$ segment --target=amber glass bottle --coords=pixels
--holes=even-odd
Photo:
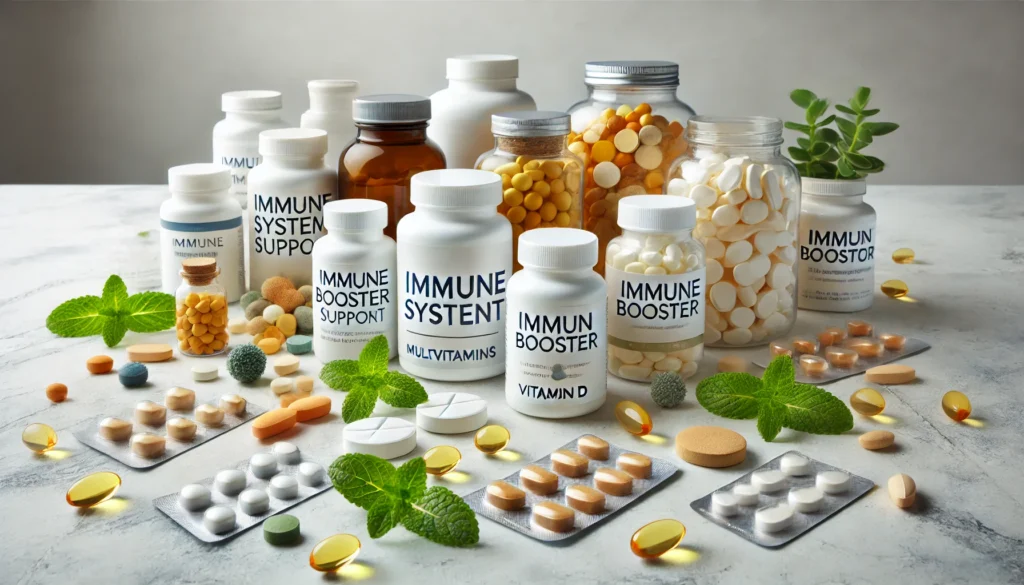
[[[342,152],[339,163],[339,198],[365,198],[383,201],[388,205],[389,221],[384,233],[393,239],[398,221],[413,210],[410,200],[410,180],[413,175],[425,170],[444,169],[447,164],[441,149],[427,138],[426,131],[431,111],[429,98],[413,95],[390,94],[359,97],[353,101],[353,119],[357,128],[357,138]]]

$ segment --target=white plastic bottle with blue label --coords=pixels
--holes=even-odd
[[[221,275],[219,279],[225,290],[228,303],[237,301],[245,289],[245,284],[242,210],[235,198],[230,194],[231,170],[219,164],[198,163],[173,167],[168,170],[168,181],[171,198],[163,202],[160,211],[161,233],[161,270],[162,290],[173,295],[181,282],[181,264],[184,259],[200,257],[215,258]]]
[[[382,233],[388,222],[388,209],[384,202],[368,199],[349,199],[327,203],[324,209],[324,221],[328,234],[315,242],[313,250],[313,346],[315,354],[322,363],[341,359],[356,360],[367,342],[378,335],[386,335],[390,352],[389,359],[397,355],[396,292],[396,246],[394,241]]]
[[[512,408],[526,415],[545,418],[566,418],[584,415],[601,407],[606,398],[607,376],[607,290],[604,280],[592,269],[598,259],[598,242],[596,236],[586,231],[567,228],[548,228],[526,231],[518,240],[518,261],[524,267],[510,279],[508,292],[507,359],[505,381],[506,400]]]
[[[415,376],[436,380],[459,381],[484,379],[502,374],[505,366],[506,289],[512,270],[512,225],[496,211],[502,200],[501,178],[496,174],[480,170],[454,169],[424,171],[411,178],[411,200],[416,210],[400,220],[397,227],[398,257],[398,348],[401,367]]]

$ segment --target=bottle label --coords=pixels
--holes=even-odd
[[[399,356],[423,368],[465,369],[503,366],[505,361],[504,331],[506,316],[506,285],[511,273],[510,257],[491,250],[481,250],[479,254],[452,249],[399,244]]]
[[[854,310],[870,305],[874,286],[875,221],[873,216],[835,221],[825,221],[820,218],[808,216],[801,218],[799,236],[799,291],[801,306],[814,309]]]
[[[313,301],[314,325],[314,337],[318,344],[335,346],[332,350],[323,352],[328,355],[340,357],[332,359],[355,359],[365,344],[374,337],[384,334],[388,339],[389,347],[395,348],[395,267],[387,267],[358,270],[353,267],[330,267],[319,264],[314,258],[313,275],[314,296]]]
[[[580,403],[603,402],[607,383],[607,311],[606,301],[563,308],[556,312],[515,309],[511,312],[507,333],[508,358],[506,370],[506,396],[511,405],[532,415],[545,416],[544,411],[550,410],[551,417],[558,417],[558,410],[572,411],[572,407]]]
[[[232,180],[231,193],[245,195],[247,191],[247,176],[250,170],[261,163],[262,159],[258,152],[258,143],[246,144],[235,143],[231,144],[214,144],[214,162],[225,166],[231,170]]]
[[[310,283],[311,275],[311,256],[314,243],[324,234],[323,209],[333,194],[326,193],[297,196],[273,195],[255,192],[249,195],[250,234],[249,243],[250,280],[253,288],[258,288],[266,278],[276,275],[290,277],[297,286]]]
[[[219,281],[225,288],[225,293],[229,302],[234,302],[240,297],[245,288],[245,277],[243,257],[243,240],[242,217],[214,222],[197,223],[175,222],[161,220],[162,280],[164,291],[173,294],[181,282],[181,262],[187,258],[208,257],[215,258],[220,272]]]
[[[659,275],[646,275],[627,272],[608,266],[606,272],[609,293],[608,302],[608,322],[609,344],[636,351],[662,352],[667,353],[687,349],[701,343],[705,324],[705,271],[703,267],[681,274]]]

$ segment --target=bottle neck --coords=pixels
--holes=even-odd
[[[382,241],[384,237],[383,231],[352,230],[338,230],[328,228],[328,234],[339,241],[346,242],[366,244],[370,244]]]
[[[225,112],[225,119],[228,120],[248,122],[266,122],[278,120],[283,112],[279,109],[273,110],[251,111],[233,111]]]
[[[211,205],[230,198],[230,194],[229,190],[221,190],[219,191],[197,192],[171,192],[171,195],[174,200],[191,204],[200,204]]]
[[[385,125],[376,125],[357,123],[357,141],[375,144],[415,144],[424,143],[427,139],[427,122],[399,125],[395,124]]]
[[[692,230],[686,230],[667,232],[660,232],[656,233],[635,231],[634,230],[622,229],[622,236],[624,238],[643,242],[650,236],[665,236],[670,237],[677,242],[692,240]]]
[[[517,78],[507,78],[505,79],[472,79],[468,80],[458,79],[450,79],[448,85],[449,89],[464,91],[515,91],[517,88]]]
[[[679,85],[659,86],[637,86],[589,86],[591,98],[597,101],[604,102],[626,103],[635,104],[642,102],[652,104],[677,101],[676,92]]]
[[[310,93],[310,111],[321,113],[347,113],[351,114],[352,105],[352,101],[355,95],[355,91],[348,93],[341,92],[328,94]]]
[[[543,157],[553,157],[561,155],[565,149],[566,135],[534,137],[522,137],[500,136],[495,135],[495,151],[512,155],[523,155]]]
[[[290,156],[262,155],[263,159],[262,164],[272,167],[281,168],[304,169],[317,169],[324,166],[324,156]]]

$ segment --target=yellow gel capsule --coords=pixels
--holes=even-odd
[[[892,298],[901,298],[908,294],[909,290],[908,286],[904,281],[896,279],[891,279],[882,283],[881,290],[884,294]]]
[[[361,543],[356,536],[349,534],[336,534],[321,541],[315,546],[310,554],[309,561],[312,568],[321,572],[333,572],[348,564],[356,558],[361,548]]]
[[[676,547],[685,536],[686,528],[681,522],[673,519],[662,519],[647,524],[636,531],[632,536],[630,546],[633,553],[641,558],[650,559],[657,558]]]
[[[866,416],[874,416],[883,412],[886,402],[880,392],[873,388],[861,388],[853,393],[850,397],[850,404],[853,409],[860,414]]]
[[[970,416],[972,409],[971,404],[967,396],[960,392],[955,390],[945,393],[941,402],[943,410],[947,416],[956,421],[962,421]]]
[[[445,445],[432,448],[422,456],[426,464],[426,472],[432,475],[441,476],[453,470],[461,460],[461,454],[459,450],[452,446]]]
[[[111,498],[118,490],[121,484],[121,478],[115,473],[106,471],[91,474],[75,482],[66,493],[66,502],[72,506],[84,508],[94,506]]]
[[[499,425],[488,425],[478,430],[474,438],[474,444],[477,449],[484,453],[489,455],[497,453],[504,449],[510,441],[510,433],[507,428]]]
[[[635,436],[645,436],[652,432],[653,428],[653,423],[651,417],[641,406],[634,402],[630,401],[621,401],[616,406],[615,411],[615,415],[618,421],[626,431]]]
[[[901,248],[894,251],[892,255],[893,261],[899,264],[912,264],[915,259],[915,251],[909,248]]]
[[[26,447],[37,453],[43,453],[50,450],[56,446],[58,439],[56,431],[51,427],[45,424],[39,423],[34,423],[27,426],[22,433],[22,440]]]

